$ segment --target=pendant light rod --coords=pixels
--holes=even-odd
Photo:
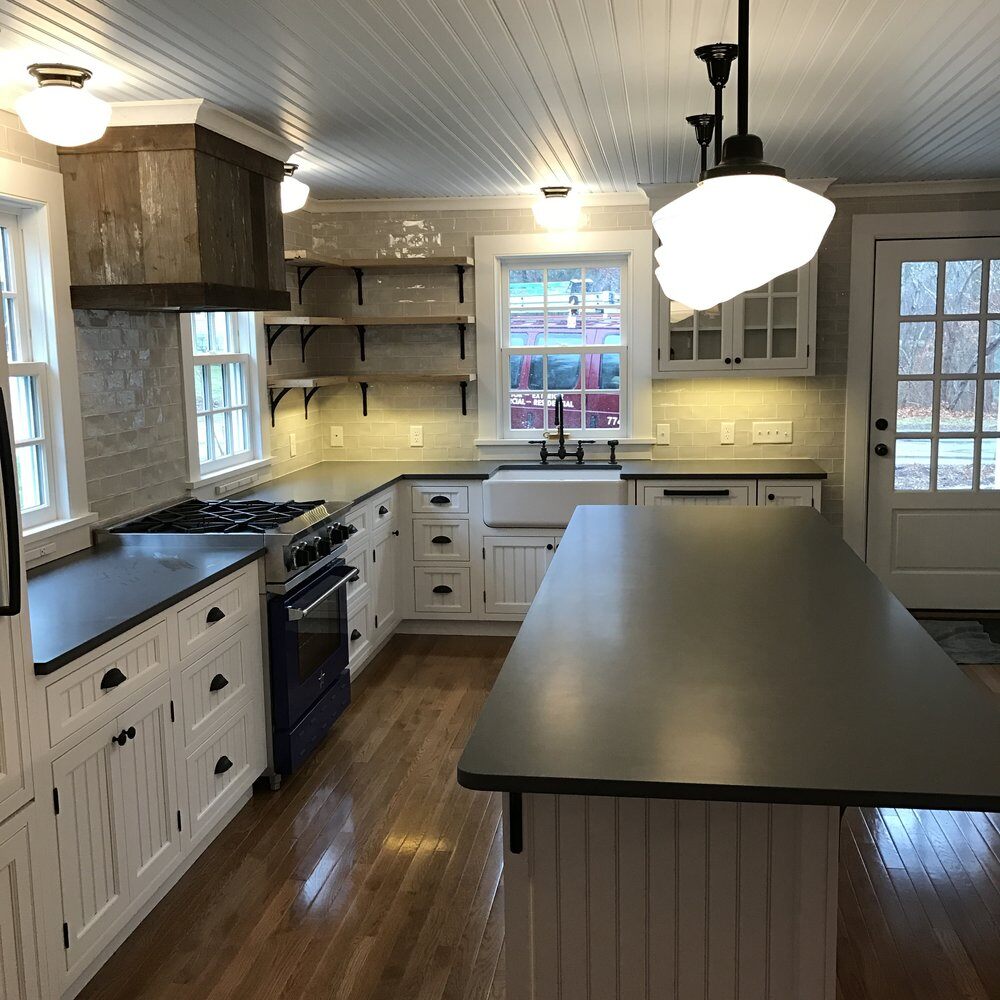
[[[700,114],[686,117],[686,121],[694,128],[697,142],[700,148],[700,176],[704,174],[707,169],[707,161],[708,147],[712,144],[712,139],[717,123],[717,116],[713,114]]]
[[[737,78],[737,134],[743,136],[748,134],[749,68],[749,0],[739,0],[738,9],[738,38],[737,43],[738,55]]]
[[[715,104],[714,108],[715,126],[715,165],[720,162],[723,150],[723,92],[729,80],[732,62],[737,57],[737,44],[718,42],[697,47],[694,51],[695,56],[706,64],[710,83],[714,90]]]

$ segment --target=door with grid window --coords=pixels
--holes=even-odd
[[[887,241],[879,243],[876,256],[872,399],[869,446],[868,562],[909,608],[1000,609],[1000,481],[997,464],[1000,435],[1000,238]]]

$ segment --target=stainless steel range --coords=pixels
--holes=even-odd
[[[261,534],[264,543],[270,685],[272,767],[277,776],[292,773],[324,737],[334,722],[350,703],[349,641],[347,634],[347,586],[359,576],[356,568],[346,565],[343,555],[347,541],[356,528],[339,523],[323,501],[293,502],[236,499],[213,501],[190,499],[112,529],[117,533],[133,536]]]

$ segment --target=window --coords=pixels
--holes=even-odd
[[[623,284],[627,262],[621,259],[564,257],[536,261],[525,267],[515,260],[505,262],[501,269],[502,305],[500,339],[501,370],[508,376],[503,403],[503,437],[532,437],[555,428],[556,396],[563,395],[565,429],[580,430],[593,437],[620,437],[627,400],[621,374],[627,367],[627,318],[623,309]]]
[[[8,364],[15,453],[22,520],[25,527],[36,526],[55,518],[53,461],[47,393],[49,374],[42,346],[32,336],[27,284],[23,234],[18,215],[0,213],[0,291],[2,295],[4,335]]]
[[[257,325],[253,313],[212,312],[186,314],[182,329],[186,341],[184,354],[189,363],[187,381],[189,444],[191,459],[192,479],[196,481],[218,472],[253,461],[261,457],[261,446],[258,372],[256,362]]]

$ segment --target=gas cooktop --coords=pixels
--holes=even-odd
[[[116,531],[127,533],[264,533],[283,528],[297,517],[323,507],[323,501],[291,502],[274,502],[258,500],[230,500],[208,501],[189,499],[163,510],[152,513],[118,527]]]

